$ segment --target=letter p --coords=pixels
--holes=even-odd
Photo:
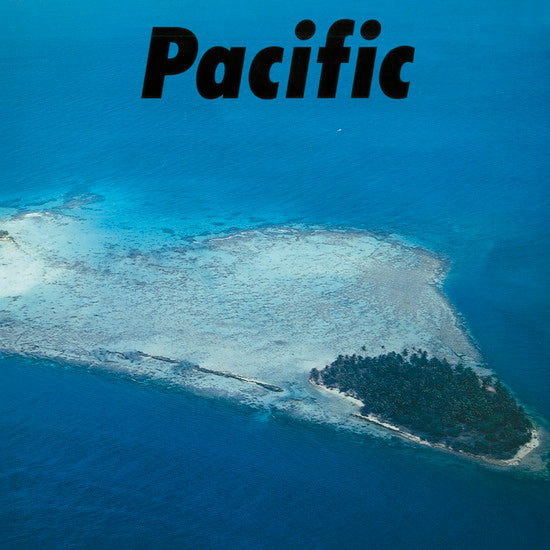
[[[153,27],[152,32],[142,94],[142,98],[161,98],[162,94],[165,76],[182,73],[191,67],[195,60],[198,52],[198,41],[195,35],[187,29],[176,27]],[[178,53],[172,58],[168,58],[170,43],[175,43],[178,47]]]

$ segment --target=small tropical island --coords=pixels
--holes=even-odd
[[[113,371],[137,379],[146,378],[210,396],[221,397],[309,421],[376,435],[384,435],[369,424],[376,423],[416,443],[471,454],[502,465],[542,471],[546,468],[542,456],[545,431],[533,425],[503,385],[492,376],[479,376],[476,366],[484,361],[442,288],[450,264],[436,254],[393,237],[345,229],[273,226],[180,238],[159,230],[160,240],[138,245],[132,238],[113,248],[120,235],[96,233],[96,220],[78,206],[97,200],[79,195],[49,204],[38,210],[14,209],[13,215],[0,220],[0,352]],[[359,353],[373,357],[336,357],[348,350],[357,350],[358,343],[365,345]],[[451,365],[458,356],[464,366]],[[310,370],[330,365],[321,371]]]
[[[426,442],[452,450],[494,460],[512,459],[521,447],[531,440],[533,427],[525,412],[498,378],[493,375],[481,376],[469,367],[458,364],[453,366],[446,360],[428,356],[427,352],[420,350],[410,353],[406,349],[401,353],[392,352],[374,357],[365,357],[358,355],[341,355],[332,363],[321,370],[313,368],[310,374],[310,381],[319,386],[338,391],[359,400],[362,404],[360,416],[387,427],[393,427],[405,433],[418,436]]]

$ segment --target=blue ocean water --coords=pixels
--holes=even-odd
[[[370,6],[357,1],[313,2],[209,2],[207,6],[181,1],[107,3],[102,0],[88,4],[2,3],[1,203],[31,208],[42,201],[84,190],[104,195],[101,224],[116,236],[130,233],[145,246],[165,227],[186,235],[280,223],[314,224],[393,232],[448,257],[453,265],[445,290],[464,317],[486,360],[534,414],[550,419],[550,351],[548,139],[548,67],[550,11],[545,2],[392,2]],[[545,548],[550,542],[550,487],[547,480],[502,472],[401,443],[365,439],[149,385],[74,368],[5,357],[1,359],[0,544],[7,548],[61,547],[308,548]],[[312,62],[305,99],[262,101],[251,95],[244,78],[239,100],[204,101],[196,92],[193,72],[167,78],[163,100],[140,99],[151,26],[184,26],[196,32],[202,52],[213,45],[246,46],[249,54],[272,44],[286,47],[284,62],[271,73],[286,83],[295,24],[306,17],[315,21],[318,30],[310,45],[320,47],[329,24],[343,17],[356,20],[379,19],[383,31],[375,43],[381,53],[401,44],[415,45],[415,62],[403,70],[411,82],[409,97],[401,102],[386,98],[374,83],[370,99],[350,100],[351,67],[342,67],[337,99],[315,99],[320,67]],[[348,42],[354,49],[365,44],[357,33]]]

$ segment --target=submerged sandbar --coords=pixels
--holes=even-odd
[[[182,246],[148,250],[127,249],[121,244],[93,242],[84,222],[64,217],[33,216],[4,223],[14,242],[2,242],[0,271],[3,322],[1,336],[4,349],[23,352],[35,350],[93,361],[100,350],[125,353],[135,351],[196,363],[204,367],[264,378],[267,383],[288,385],[315,366],[322,366],[340,354],[354,352],[362,345],[371,354],[417,346],[452,361],[458,357],[474,363],[479,361],[479,354],[458,320],[454,310],[439,288],[446,270],[442,261],[427,251],[359,232],[273,228],[207,237]]]

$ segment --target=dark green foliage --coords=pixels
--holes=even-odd
[[[429,358],[426,352],[420,351],[411,354],[406,352],[402,354],[393,352],[376,357],[340,356],[331,364],[320,371],[313,369],[310,376],[312,381],[357,397],[364,403],[362,414],[374,414],[382,420],[395,424],[432,442],[443,443],[453,449],[495,458],[508,458],[514,455],[518,448],[530,439],[531,424],[525,413],[501,382],[494,376],[479,376],[471,368],[460,365],[453,367],[445,359]]]

